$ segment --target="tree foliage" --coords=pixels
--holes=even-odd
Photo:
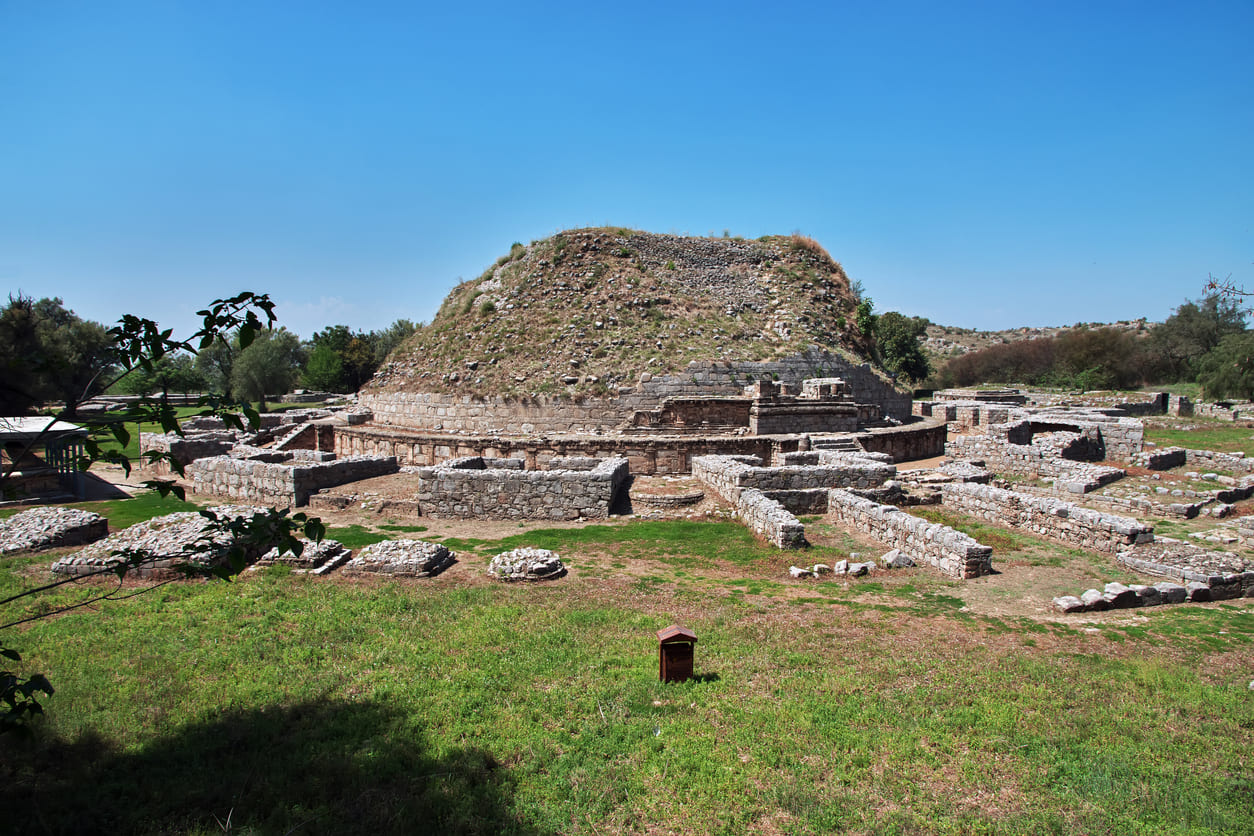
[[[937,374],[934,382],[938,387],[969,386],[984,383],[1002,383],[1087,389],[1136,387],[1147,381],[1143,340],[1125,330],[1114,328],[1080,328],[1055,337],[1003,343],[952,358]]]
[[[266,295],[246,292],[230,298],[216,300],[197,315],[202,317],[202,328],[185,340],[179,340],[150,320],[127,314],[108,332],[109,354],[120,371],[99,385],[103,390],[133,375],[154,375],[164,360],[188,353],[202,352],[230,337],[243,352],[274,322],[273,304]],[[210,520],[198,549],[206,552],[217,549],[215,538],[226,532],[232,545],[218,560],[187,564],[186,572],[228,578],[243,569],[244,554],[258,553],[272,546],[299,554],[303,547],[295,533],[317,540],[325,531],[319,519],[274,509],[239,518],[220,517],[209,510],[200,513]],[[32,716],[42,713],[41,695],[52,695],[52,686],[42,674],[25,675],[11,670],[0,670],[0,733],[22,728]],[[98,427],[95,433],[108,432],[124,448],[130,438],[125,423],[146,422],[160,424],[165,431],[183,434],[176,415],[166,399],[142,398],[111,423]],[[138,550],[116,554],[117,562],[101,568],[96,574],[113,574],[119,586],[70,607],[80,607],[115,596],[125,575],[155,560],[150,552]],[[207,394],[200,399],[201,415],[218,415],[230,426],[242,430],[244,418],[255,428],[260,416],[246,404],[233,403]],[[101,459],[119,462],[129,473],[132,462],[118,451],[106,452],[96,434],[86,440],[81,468]],[[0,602],[8,604],[65,584],[78,582],[82,575],[24,590]],[[47,427],[30,442],[28,449],[52,439],[55,422],[71,417],[72,403],[67,403],[67,409],[49,419]],[[182,463],[168,453],[149,451],[143,455],[148,462],[164,461],[179,476],[184,474]],[[0,630],[52,615],[64,610],[36,608],[35,613],[0,624]],[[149,480],[143,484],[164,494],[184,495],[183,489],[170,480]],[[21,656],[0,637],[0,657],[10,662],[21,662]],[[24,454],[13,456],[0,477],[1,489]]]
[[[165,393],[178,393],[187,394],[206,390],[207,380],[198,367],[193,356],[185,352],[180,352],[167,355],[153,362],[151,371],[138,368],[118,383],[117,388],[125,393],[135,395],[153,395]]]
[[[308,388],[334,392],[352,392],[361,388],[373,375],[389,354],[418,328],[408,319],[399,319],[383,330],[367,332],[353,331],[346,325],[335,325],[314,333],[310,341],[309,362],[301,383]],[[339,360],[337,373],[331,357],[332,353]]]
[[[1245,314],[1236,301],[1214,292],[1198,301],[1187,300],[1177,308],[1173,314],[1150,332],[1148,348],[1156,365],[1154,373],[1165,380],[1181,380],[1193,378],[1198,372],[1202,359],[1227,336],[1245,331]]]
[[[1234,397],[1248,400],[1254,398],[1254,332],[1247,331],[1228,335],[1200,361],[1197,381],[1202,387],[1204,397],[1211,400],[1218,400]]]
[[[37,301],[19,294],[0,312],[0,413],[12,416],[27,415],[38,404],[55,401],[65,403],[67,417],[73,418],[78,404],[104,391],[118,362],[112,342],[103,325],[82,319],[64,307],[60,298],[44,298]]]
[[[915,382],[920,381],[929,375],[931,369],[917,339],[926,332],[927,320],[919,317],[907,317],[894,310],[878,316],[874,326],[878,356],[885,369]]]
[[[262,331],[248,346],[241,346],[232,366],[230,377],[230,387],[233,397],[260,403],[263,410],[267,396],[278,396],[286,393],[297,378],[304,354],[299,338],[284,328]]]

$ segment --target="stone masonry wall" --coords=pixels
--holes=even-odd
[[[802,548],[808,545],[804,535],[804,526],[795,516],[776,500],[769,497],[761,491],[750,488],[741,492],[735,502],[735,514],[752,530],[780,549]]]
[[[298,464],[271,463],[221,456],[198,459],[186,469],[193,482],[193,490],[196,494],[229,497],[237,500],[277,506],[299,507],[307,504],[310,495],[325,488],[396,472],[398,467],[395,457],[372,457],[343,459],[325,463]]]
[[[1133,519],[1084,508],[1049,497],[1040,497],[973,483],[949,483],[941,486],[943,504],[968,515],[1039,535],[1085,549],[1114,554],[1131,546],[1153,541],[1153,528]]]
[[[420,467],[418,499],[422,515],[438,518],[543,519],[562,520],[607,518],[630,473],[626,458],[606,458],[588,470],[581,461],[574,463],[582,469],[522,470],[520,466],[492,466],[503,463],[476,457],[449,460],[437,467]]]
[[[1011,444],[999,436],[983,435],[951,436],[946,443],[946,454],[956,459],[984,461],[989,469],[999,474],[1019,476],[1031,479],[1055,479],[1056,490],[1081,494],[1122,478],[1124,472],[1118,468],[1063,458],[1060,454],[1066,436],[1075,436],[1071,433],[1051,433],[1035,437],[1032,444]]]
[[[564,456],[607,458],[628,458],[632,473],[644,475],[689,473],[691,459],[696,456],[719,454],[752,455],[768,461],[782,453],[798,449],[802,437],[776,437],[732,436],[710,437],[682,436],[541,436],[526,438],[495,436],[463,436],[441,433],[427,433],[369,425],[361,427],[338,428],[336,432],[336,452],[341,457],[355,455],[394,455],[404,465],[433,466],[453,458],[475,456],[523,458],[528,469],[543,469],[551,459]]]
[[[1206,450],[1184,449],[1187,465],[1202,470],[1229,470],[1241,473],[1247,473],[1254,472],[1254,459],[1248,458],[1239,453],[1225,453]]]
[[[470,396],[400,391],[396,392],[362,391],[358,404],[373,411],[375,423],[417,429],[530,435],[538,433],[603,431],[628,424],[637,411],[658,410],[666,399],[743,395],[746,384],[758,380],[775,380],[796,390],[806,378],[843,378],[850,386],[854,401],[878,405],[883,415],[903,420],[910,415],[910,394],[897,389],[867,364],[855,365],[840,355],[814,349],[802,354],[774,361],[750,362],[692,362],[683,373],[664,376],[642,375],[639,385],[620,390],[618,397],[576,400],[544,396],[525,400],[494,398],[478,399]]]
[[[735,503],[742,491],[750,488],[769,493],[773,491],[793,491],[820,488],[875,488],[896,476],[895,466],[871,459],[858,457],[856,454],[841,456],[823,450],[823,460],[838,462],[807,465],[788,465],[780,467],[762,467],[760,460],[750,457],[722,456],[695,457],[692,462],[692,474],[726,500]]]
[[[844,490],[829,491],[829,517],[892,548],[900,549],[916,561],[930,564],[945,574],[958,579],[974,578],[991,572],[992,548],[979,543],[970,537],[943,525],[912,516],[893,506],[883,505]]]
[[[165,434],[141,432],[139,448],[140,454],[149,451],[156,451],[170,454],[185,467],[197,459],[216,456],[225,455],[236,442],[233,432],[224,431],[200,433],[194,438],[181,437],[176,434]],[[164,460],[146,466],[159,477],[169,475],[170,470],[169,466]]]

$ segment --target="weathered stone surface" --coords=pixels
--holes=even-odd
[[[274,462],[248,458],[242,459],[227,455],[197,459],[186,469],[193,482],[193,490],[196,494],[223,496],[281,506],[302,506],[308,503],[310,496],[325,488],[396,472],[398,468],[396,457],[391,456],[346,458],[328,462],[296,462],[289,453],[275,453],[268,457],[283,456],[285,461]]]
[[[487,571],[490,576],[506,581],[515,581],[526,580],[530,581],[553,580],[564,576],[567,571],[558,554],[550,550],[526,547],[522,547],[493,556]]]
[[[53,573],[74,575],[95,573],[126,561],[116,552],[147,553],[144,562],[130,570],[131,574],[144,577],[172,574],[184,565],[210,566],[223,559],[233,540],[226,532],[210,533],[210,520],[196,512],[180,512],[138,523],[95,542],[80,551],[57,560],[52,567]],[[207,509],[222,518],[234,518],[269,512],[266,508],[243,506],[217,506]],[[246,562],[253,562],[262,554],[245,555]]]
[[[1163,603],[1161,593],[1156,587],[1138,584],[1132,584],[1128,586],[1138,597],[1141,606],[1154,606]]]
[[[808,569],[805,569],[794,565],[789,568],[789,575],[795,579],[815,577],[815,573]]]
[[[96,513],[74,508],[53,506],[36,508],[21,512],[0,522],[0,555],[26,551],[33,551],[88,544],[108,535],[108,521]]]
[[[290,552],[280,554],[277,548],[271,549],[258,560],[258,565],[278,564],[292,566],[297,571],[312,571],[331,564],[341,564],[352,558],[352,552],[344,547],[339,541],[329,538],[319,541],[302,541],[303,547],[301,554],[297,555]]]
[[[1184,586],[1178,584],[1167,582],[1158,582],[1153,587],[1157,589],[1164,604],[1173,604],[1182,603],[1188,599],[1188,592]]]
[[[1074,596],[1060,596],[1053,599],[1053,604],[1055,608],[1065,613],[1084,612],[1087,608],[1086,604],[1079,598]]]
[[[916,565],[914,560],[899,549],[893,549],[881,556],[881,564],[886,568],[895,569],[912,567]]]
[[[478,457],[450,459],[437,467],[420,468],[418,498],[423,515],[438,518],[546,519],[554,520],[601,519],[609,516],[630,474],[627,458],[587,459],[583,457],[554,458],[549,470],[524,470],[524,460]]]
[[[376,573],[412,577],[430,577],[438,574],[456,562],[455,554],[441,544],[411,539],[399,539],[372,544],[364,548],[343,566],[342,571],[349,573]]]
[[[1139,606],[1140,602],[1136,593],[1129,587],[1117,582],[1106,583],[1102,596],[1111,608],[1126,608]]]
[[[1109,608],[1109,603],[1104,597],[1102,592],[1096,589],[1089,589],[1084,592],[1080,598],[1086,609],[1096,611],[1103,611]]]
[[[1210,586],[1204,583],[1197,581],[1189,581],[1185,586],[1189,601],[1194,602],[1206,602],[1212,599]]]
[[[1113,554],[1132,545],[1153,541],[1153,528],[1136,520],[1085,508],[1048,496],[1040,496],[973,483],[950,483],[941,486],[943,504],[975,517],[1047,537],[1084,548]]]
[[[893,506],[880,504],[845,490],[834,489],[829,492],[829,516],[835,521],[867,535],[885,545],[898,548],[917,562],[925,562],[953,578],[973,578],[991,572],[992,549],[949,527],[910,515]]]

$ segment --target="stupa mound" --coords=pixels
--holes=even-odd
[[[802,412],[821,413],[816,401],[837,399],[845,405],[842,427],[848,428],[851,407],[860,426],[909,415],[910,397],[865,362],[864,338],[855,325],[856,302],[844,271],[819,245],[801,236],[773,236],[755,240],[694,238],[601,228],[567,231],[527,246],[517,244],[476,280],[461,283],[449,294],[435,318],[396,352],[361,392],[361,404],[373,410],[375,426],[430,432],[524,436],[555,433],[628,433],[646,431],[763,433],[806,430],[804,423],[772,422],[750,426],[752,405],[800,395]],[[809,430],[830,431],[837,426],[821,419]]]

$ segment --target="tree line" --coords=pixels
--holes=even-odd
[[[1193,383],[1200,385],[1204,399],[1254,398],[1254,332],[1246,329],[1246,311],[1231,297],[1214,293],[1195,301],[1186,299],[1163,323],[1137,331],[1110,327],[1077,328],[1054,337],[998,344],[949,359],[926,383],[933,388],[965,387],[983,383],[999,383],[1084,389],[1130,389],[1142,386]]]
[[[74,417],[77,405],[101,394],[153,395],[211,392],[230,399],[257,402],[262,409],[266,400],[283,394],[296,387],[335,393],[351,393],[366,383],[389,354],[420,326],[402,318],[380,331],[355,331],[343,324],[318,331],[307,341],[282,327],[260,330],[246,343],[237,329],[195,354],[184,350],[166,353],[144,367],[134,369],[106,393],[106,388],[124,362],[105,326],[79,317],[58,298],[33,299],[18,293],[0,312],[0,415],[27,415],[43,403],[65,403],[67,417]]]

